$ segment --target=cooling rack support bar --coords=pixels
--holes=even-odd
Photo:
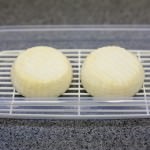
[[[78,76],[78,114],[80,117],[80,71],[81,63],[81,59],[80,61],[81,55],[80,50],[78,50],[78,71],[79,69]]]
[[[12,99],[10,107],[10,116],[12,114],[13,110],[13,106],[15,95],[15,88],[13,88]]]

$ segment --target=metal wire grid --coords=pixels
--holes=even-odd
[[[150,85],[150,50],[131,50],[139,59],[142,63],[144,67],[145,73],[145,79],[143,87],[134,97],[126,98],[113,99],[109,99],[95,98],[91,96],[86,92],[81,84],[80,79],[80,72],[81,66],[86,56],[93,50],[89,49],[62,49],[61,51],[67,56],[70,61],[72,65],[73,71],[73,79],[69,89],[62,95],[57,98],[27,98],[23,97],[16,92],[11,83],[10,76],[10,71],[12,64],[18,55],[22,50],[10,51],[2,51],[0,54],[0,117],[19,118],[52,118],[85,119],[83,118],[89,119],[93,118],[97,119],[104,118],[121,118],[144,117],[149,117],[149,107]]]

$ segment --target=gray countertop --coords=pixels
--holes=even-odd
[[[30,120],[22,120],[4,119],[0,119],[0,149],[3,150],[51,150],[49,149],[56,150],[81,150],[79,149],[86,150],[86,149],[93,150],[98,150],[102,149],[107,150],[133,150],[131,149],[140,150],[150,150],[150,119],[141,119],[119,120],[74,120]]]
[[[150,4],[150,0],[143,0],[139,1],[135,0],[126,0],[122,1],[118,0],[85,0],[87,1],[81,0],[43,0],[17,0],[13,1],[5,0],[0,0],[0,25],[29,24],[146,24],[150,23],[150,14],[149,16],[150,10],[149,8]]]
[[[139,119],[117,120],[26,120],[4,119],[0,119],[0,150],[64,150],[87,150],[85,149],[94,150],[123,150],[150,150],[150,119]],[[133,0],[134,1],[128,0],[124,1],[114,0],[113,1],[105,0],[100,1],[98,0],[88,0],[85,2],[77,0],[64,0],[60,1],[56,0],[45,1],[41,0],[30,0],[32,1],[18,0],[14,1],[0,0],[0,25],[31,24],[107,24],[111,23],[116,24],[143,24],[150,23],[149,7],[150,1],[146,0],[139,1]]]

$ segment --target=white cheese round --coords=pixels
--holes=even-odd
[[[92,53],[88,55],[83,64],[81,71],[81,80],[84,87],[87,91],[87,92],[93,96],[98,97],[129,97],[135,95],[141,88],[143,84],[144,80],[144,70],[141,63],[140,62],[137,57],[128,51],[123,48],[115,46],[106,46],[93,51]]]
[[[17,58],[12,67],[11,74],[11,76],[12,82],[17,91],[22,95],[26,97],[56,97],[62,94],[68,89],[72,79],[72,70],[71,65],[66,56],[64,55],[59,51],[53,48],[43,46],[40,46],[36,47],[30,48],[20,54]]]

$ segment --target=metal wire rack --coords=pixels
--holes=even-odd
[[[10,72],[12,64],[18,55],[23,50],[8,50],[0,52],[0,117],[15,118],[29,118],[34,119],[36,118],[43,119],[41,118],[54,119],[100,119],[105,118],[103,119],[126,118],[132,118],[139,117],[137,118],[145,117],[149,117],[149,108],[150,100],[149,102],[150,92],[150,50],[131,50],[139,59],[142,63],[144,67],[145,73],[145,78],[144,82],[143,87],[134,97],[127,98],[111,99],[95,98],[91,96],[86,92],[81,84],[80,79],[80,69],[83,62],[86,57],[92,50],[90,49],[62,49],[61,51],[67,56],[70,61],[72,65],[73,71],[73,79],[69,89],[65,93],[59,97],[55,98],[26,98],[18,94],[13,87],[11,81],[10,76]]]

